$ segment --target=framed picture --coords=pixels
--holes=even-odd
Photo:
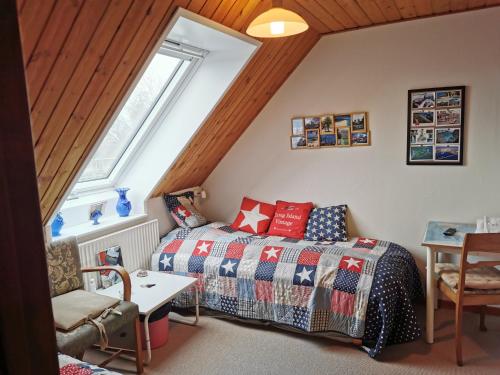
[[[366,146],[370,145],[370,132],[351,132],[351,146]],[[354,123],[353,121],[353,125],[354,127]]]
[[[451,163],[456,162],[460,160],[460,146],[456,145],[435,145],[435,151],[434,160],[446,163]]]
[[[362,132],[366,133],[367,131],[367,117],[366,112],[358,112],[356,113],[352,113],[351,116],[351,132]]]
[[[432,161],[433,159],[433,155],[434,151],[433,150],[434,146],[428,145],[413,145],[411,146],[410,147],[410,160],[413,161]]]
[[[334,134],[335,132],[334,130],[333,115],[329,114],[330,115],[325,115],[321,116],[320,121],[320,130],[321,134]]]
[[[443,89],[436,92],[436,108],[449,107],[461,107],[462,101],[462,90],[453,88],[451,89]]]
[[[334,120],[335,128],[346,127],[350,127],[351,125],[351,115],[349,114],[336,114],[338,115],[334,115]]]
[[[292,132],[292,136],[297,136],[301,135],[303,136],[305,135],[304,118],[300,117],[296,117],[298,118],[292,118],[291,120]]]
[[[336,134],[332,134],[328,133],[326,134],[320,134],[320,147],[332,147],[336,146]]]
[[[440,109],[436,110],[436,126],[461,126],[461,108],[448,108],[446,109]]]
[[[412,93],[411,98],[411,108],[413,109],[435,108],[435,91],[417,91]]]
[[[319,129],[309,129],[311,130],[306,130],[306,144],[308,148],[316,148],[320,146],[319,135]]]
[[[340,127],[336,128],[336,133],[337,141],[336,145],[339,147],[349,147],[351,144],[351,137],[350,128],[346,126],[344,127]]]
[[[305,117],[305,128],[306,130],[313,129],[319,129],[320,125],[320,117]]]
[[[436,138],[435,143],[438,144],[459,144],[460,142],[460,128],[438,128],[440,129],[436,129]]]
[[[416,111],[412,111],[412,127],[426,126],[430,126],[434,125],[435,111],[433,110],[414,110]]]
[[[307,147],[306,141],[306,137],[303,135],[299,135],[297,136],[292,136],[290,137],[290,141],[291,145],[290,145],[292,150],[299,149],[303,149]]]
[[[455,86],[451,87],[444,87],[408,90],[407,144],[407,156],[406,161],[407,165],[463,165],[465,98],[465,86]]]
[[[415,129],[411,129],[410,132],[410,144],[427,144],[433,145],[434,143],[434,128],[419,128]]]

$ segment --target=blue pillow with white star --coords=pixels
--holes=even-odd
[[[310,241],[348,241],[346,219],[347,205],[340,205],[338,206],[333,206],[322,208],[316,208],[312,210],[310,214],[304,239]]]

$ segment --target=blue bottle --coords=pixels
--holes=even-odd
[[[58,212],[51,224],[52,237],[56,237],[60,236],[60,232],[64,224],[64,221],[62,216],[60,212]]]
[[[115,191],[118,193],[119,197],[117,202],[116,209],[117,212],[120,217],[125,217],[129,216],[132,206],[131,207],[131,202],[127,199],[126,194],[130,189],[128,188],[117,188]]]

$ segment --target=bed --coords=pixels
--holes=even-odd
[[[235,230],[225,223],[216,222],[192,229],[178,228],[163,237],[152,258],[152,270],[191,276],[198,278],[197,286],[201,292],[200,304],[205,307],[234,317],[264,321],[307,333],[325,336],[351,338],[359,341],[371,357],[377,357],[387,345],[413,341],[421,335],[413,304],[423,293],[418,271],[414,259],[408,251],[395,243],[367,238],[353,238],[346,242],[316,242],[273,236],[257,235]],[[194,290],[182,294],[175,302],[176,307],[185,308],[194,306]]]
[[[94,374],[101,375],[120,375],[120,373],[115,372],[104,369],[92,364],[85,362],[79,360],[64,354],[60,353],[58,354],[59,368],[59,375],[90,375]]]

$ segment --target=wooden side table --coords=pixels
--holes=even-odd
[[[434,311],[437,305],[437,287],[435,269],[436,255],[439,253],[460,254],[464,239],[466,233],[474,233],[477,225],[473,224],[430,221],[427,226],[422,245],[427,248],[426,283],[426,340],[429,344],[434,342]],[[458,231],[452,236],[446,236],[442,233],[449,228],[454,228]]]

